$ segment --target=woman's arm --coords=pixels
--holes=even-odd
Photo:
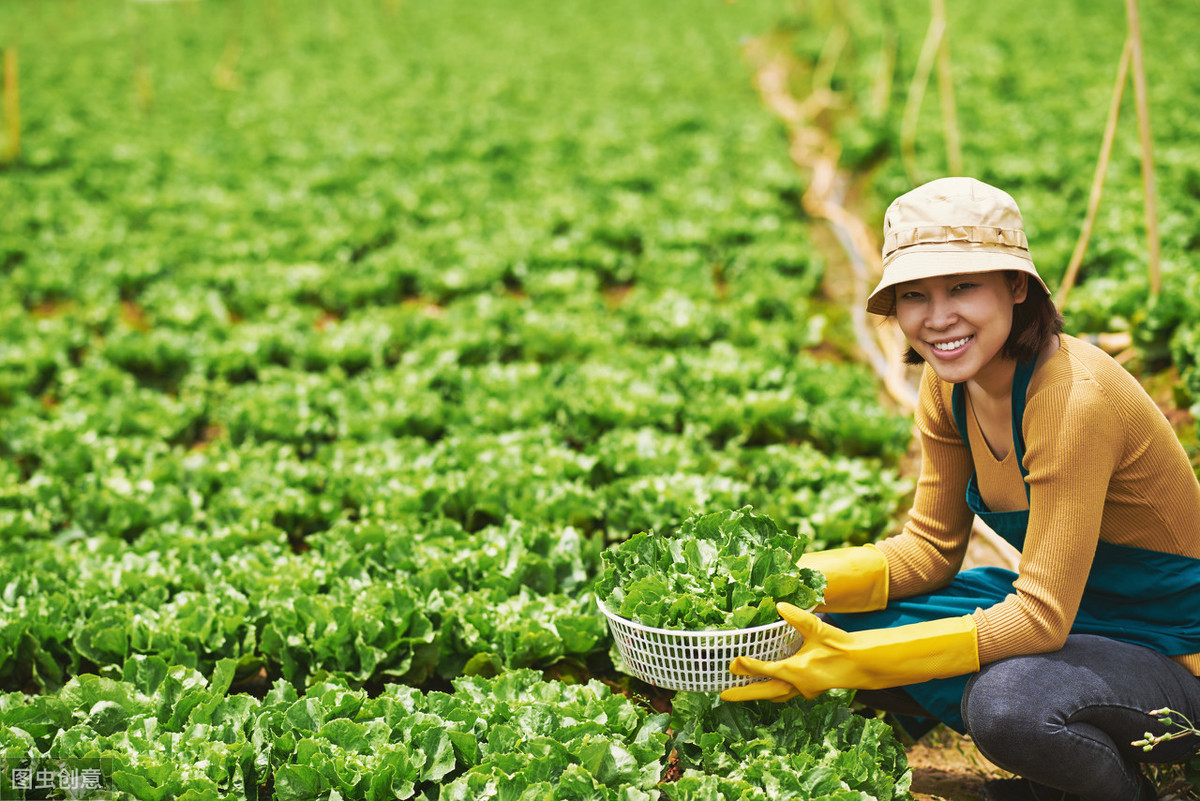
[[[922,452],[921,472],[909,518],[901,533],[878,544],[887,559],[889,578],[889,598],[904,598],[949,584],[958,571],[964,558],[974,517],[965,500],[967,483],[974,470],[969,450],[958,433],[950,408],[950,387],[942,384],[931,369],[926,367],[921,383],[916,420]]]
[[[1092,379],[1050,386],[1028,402],[1025,419],[1027,481],[1030,488],[1030,519],[1013,594],[995,606],[975,613],[982,665],[1011,655],[1054,651],[1062,646],[1078,611],[1099,538],[1100,527],[1109,482],[1122,457],[1126,437],[1123,421],[1101,385]]]

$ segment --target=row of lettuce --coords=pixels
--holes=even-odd
[[[884,722],[851,714],[845,694],[784,705],[724,704],[715,695],[674,695],[673,720],[591,678],[593,673],[616,679],[608,663],[609,636],[589,588],[600,561],[600,540],[567,528],[488,527],[469,534],[448,520],[417,535],[376,524],[333,529],[309,537],[311,549],[297,555],[277,530],[192,538],[178,529],[143,535],[136,550],[115,539],[87,541],[92,558],[65,562],[59,548],[16,557],[3,595],[16,620],[3,628],[7,681],[66,683],[52,692],[0,694],[0,749],[36,772],[79,762],[103,765],[105,786],[138,799],[370,799],[411,798],[640,799],[775,798],[782,788],[798,797],[889,798],[904,796],[909,778],[903,751]],[[13,675],[12,667],[31,666],[32,675]],[[558,682],[524,666],[549,669]]]
[[[418,686],[463,674],[531,666],[546,667],[567,656],[583,661],[607,648],[607,634],[588,590],[598,565],[599,541],[568,528],[512,523],[468,533],[452,521],[427,524],[418,532],[383,523],[343,525],[312,536],[311,549],[296,555],[279,529],[217,530],[203,536],[171,526],[144,536],[136,550],[115,539],[90,538],[65,561],[62,547],[30,549],[7,557],[4,576],[3,679],[8,688],[58,690],[70,677],[89,671],[114,676],[132,656],[151,655],[209,674],[222,659],[237,664],[239,679],[260,673],[281,678],[301,689],[317,675],[336,675],[359,686],[401,680]]]
[[[68,764],[102,765],[102,790],[147,801],[241,798],[298,801],[319,798],[371,801],[509,799],[533,801],[703,801],[716,798],[755,801],[785,797],[833,799],[896,798],[906,795],[910,780],[903,750],[884,723],[850,713],[844,696],[831,696],[819,702],[724,704],[705,694],[679,694],[671,713],[656,713],[594,680],[580,684],[545,681],[538,671],[514,670],[493,679],[460,677],[447,691],[424,692],[395,683],[373,696],[336,678],[313,681],[302,696],[288,682],[278,682],[261,698],[227,692],[236,669],[230,661],[220,662],[210,677],[153,656],[129,659],[119,680],[87,675],[74,679],[59,694],[24,703],[0,695],[0,742],[8,753],[54,754],[33,760],[32,770],[55,773]],[[669,770],[677,774],[671,783],[660,780]]]
[[[799,349],[781,351],[725,338],[683,349],[615,344],[586,358],[567,356],[547,362],[485,358],[477,364],[432,334],[409,343],[403,363],[360,370],[352,376],[335,369],[314,371],[256,360],[257,380],[235,383],[206,377],[203,361],[182,375],[174,392],[145,384],[136,368],[113,360],[100,337],[76,366],[50,336],[39,339],[47,359],[28,358],[19,366],[24,381],[1,420],[8,478],[0,494],[5,528],[26,538],[49,538],[80,531],[133,540],[167,522],[198,525],[266,520],[300,537],[346,518],[443,514],[473,529],[514,516],[566,523],[619,536],[680,520],[687,507],[761,505],[786,525],[810,519],[822,545],[879,535],[905,486],[883,467],[901,455],[909,439],[908,422],[875,401],[875,386],[864,369],[822,361]],[[455,331],[475,311],[473,336],[484,342],[501,324],[474,303],[445,312],[461,319],[444,325]],[[39,321],[26,316],[16,331],[66,332],[74,326],[69,316]],[[743,309],[733,303],[712,306],[711,316],[747,325]],[[501,317],[537,310],[530,301],[503,300]],[[147,331],[127,338],[150,351],[159,333]],[[338,325],[312,335],[314,344],[339,338]]]

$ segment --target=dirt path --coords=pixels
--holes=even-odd
[[[963,737],[943,727],[908,749],[908,759],[913,774],[911,792],[918,801],[975,801],[980,786],[985,779],[1006,777],[1011,775],[988,762],[977,750],[969,738]]]

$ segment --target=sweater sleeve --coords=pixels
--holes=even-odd
[[[1062,647],[1078,610],[1099,538],[1105,496],[1124,449],[1125,432],[1122,418],[1100,384],[1092,379],[1052,385],[1030,399],[1022,425],[1026,442],[1025,464],[1030,492],[1030,518],[1013,593],[1000,603],[975,613],[982,665],[1013,655],[1051,651]]]
[[[973,470],[970,452],[959,435],[949,408],[950,388],[938,379],[932,369],[927,366],[920,386],[918,407],[915,417],[922,454],[921,471],[909,517],[901,533],[878,544],[888,561],[890,598],[902,598],[933,590],[949,583],[958,571],[964,559],[974,516],[965,502],[966,487]]]

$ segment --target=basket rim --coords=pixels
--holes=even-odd
[[[788,621],[782,618],[776,621],[749,628],[691,630],[683,629],[672,629],[649,626],[636,622],[614,613],[606,607],[604,599],[596,597],[597,604],[603,614],[610,620],[643,632],[682,637],[696,637],[733,636],[768,632],[789,625]],[[815,606],[805,611],[812,611]]]

